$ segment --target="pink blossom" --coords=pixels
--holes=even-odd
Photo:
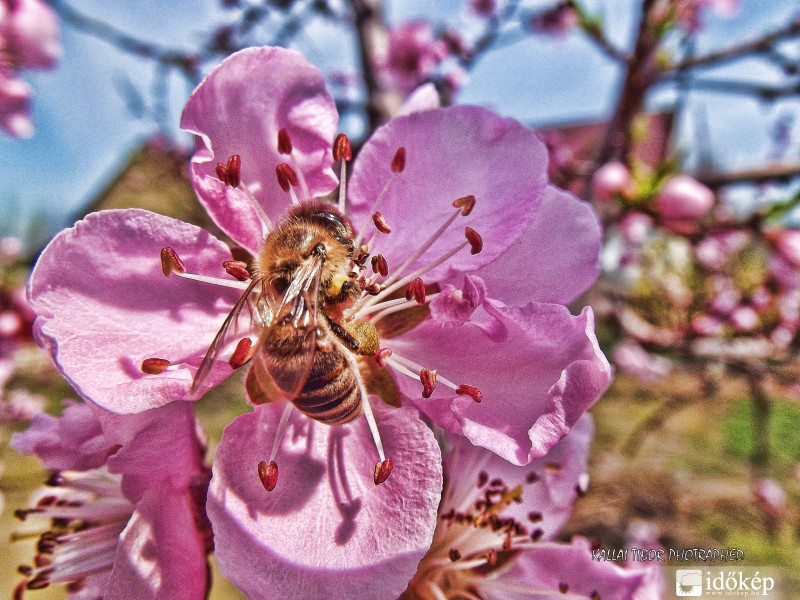
[[[38,394],[34,394],[24,389],[16,389],[4,391],[0,388],[0,423],[10,423],[27,421],[44,410],[45,398]]]
[[[200,439],[190,405],[180,403],[130,416],[117,416],[90,405],[69,403],[59,419],[42,414],[34,418],[28,431],[12,435],[11,445],[20,452],[39,455],[46,467],[57,471],[33,499],[32,508],[16,513],[22,518],[52,518],[51,529],[41,536],[34,565],[22,570],[26,578],[18,588],[39,589],[53,583],[68,584],[75,597],[133,597],[145,599],[205,599],[207,579],[205,555],[210,541],[203,508],[208,475],[201,462],[205,448]]]
[[[60,57],[62,53],[57,15],[54,11],[41,0],[16,0],[12,2],[0,2],[0,68],[0,127],[8,133],[16,137],[30,137],[33,132],[33,127],[29,114],[30,86],[16,76],[20,69],[48,69],[53,67]]]
[[[690,176],[683,174],[679,174],[668,179],[656,196],[654,202],[655,208],[661,217],[669,221],[675,220],[679,221],[699,218],[705,215],[712,209],[715,201],[713,191]]]
[[[628,212],[618,226],[621,234],[624,240],[630,244],[639,245],[643,243],[652,232],[653,220],[650,216],[639,212]]]
[[[704,267],[711,270],[723,270],[731,257],[746,247],[751,240],[751,236],[748,232],[739,230],[733,230],[722,233],[711,235],[700,241],[694,248],[696,260]]]
[[[761,321],[758,314],[753,307],[746,305],[742,305],[735,308],[730,315],[730,320],[733,327],[737,332],[744,333],[750,332],[756,329]]]
[[[626,340],[616,346],[613,351],[613,361],[623,371],[644,382],[656,381],[669,375],[672,370],[672,363],[663,357],[649,353],[633,340]]]
[[[652,598],[656,578],[648,571],[621,568],[610,562],[592,560],[590,545],[586,539],[576,538],[569,543],[552,541],[567,519],[576,496],[588,486],[587,457],[593,429],[590,417],[586,414],[548,454],[525,467],[517,467],[460,439],[452,439],[452,448],[445,458],[446,485],[439,511],[440,515],[431,549],[420,564],[416,574],[401,598],[405,600],[424,600],[435,598],[479,597],[488,600],[521,600],[534,597],[594,597],[619,599]]]
[[[391,30],[385,54],[378,60],[377,68],[380,77],[386,86],[393,87],[405,92],[410,92],[426,78],[431,75],[440,62],[448,55],[448,48],[445,42],[435,37],[432,27],[427,21],[412,21],[401,25]]]
[[[676,17],[679,24],[686,30],[691,33],[696,33],[704,27],[703,14],[709,8],[724,18],[732,18],[738,13],[739,7],[739,0],[678,0],[675,4]]]
[[[617,196],[621,196],[625,198],[629,198],[636,194],[636,185],[628,169],[624,164],[615,161],[602,166],[594,175],[592,179],[592,192],[597,199],[605,202],[609,202]]]
[[[768,513],[777,518],[785,516],[787,510],[788,504],[787,494],[781,485],[776,480],[768,478],[762,478],[756,481],[753,491],[755,498]]]
[[[382,336],[381,347],[395,353],[385,361],[392,381],[402,396],[448,430],[459,433],[521,465],[541,456],[562,437],[610,382],[610,368],[595,341],[591,309],[573,317],[561,304],[575,299],[596,277],[601,230],[591,207],[546,184],[545,149],[533,132],[512,121],[471,106],[418,112],[390,121],[365,142],[342,196],[358,237],[373,241],[372,254],[380,253],[389,265],[389,277],[366,274],[390,287],[374,296],[363,294],[349,312],[356,319],[375,324]],[[207,347],[239,292],[178,277],[164,278],[158,252],[167,245],[175,249],[191,273],[227,278],[219,265],[230,256],[225,246],[198,228],[143,211],[129,210],[95,213],[55,238],[36,265],[29,285],[38,339],[55,357],[61,370],[82,394],[116,413],[136,412],[177,399],[194,399],[190,385]],[[190,173],[197,193],[219,225],[242,246],[256,253],[270,225],[283,218],[292,201],[274,182],[276,164],[291,162],[302,199],[324,194],[335,188],[330,147],[338,118],[320,73],[295,52],[274,48],[256,48],[237,53],[212,72],[193,94],[183,114],[183,126],[198,136]],[[422,301],[432,315],[410,330],[391,331],[389,315]],[[388,295],[408,287],[416,276],[440,287],[439,295],[399,302]],[[235,188],[220,181],[214,165],[235,154],[241,156],[241,184]],[[230,373],[227,349],[214,364],[200,391],[213,386]],[[159,375],[145,375],[138,368],[147,357],[165,357],[172,365]],[[424,371],[438,370],[437,385],[428,399],[422,399]],[[371,224],[376,202],[392,234],[378,234]],[[471,255],[475,242],[464,241],[464,224],[480,232],[483,250]],[[286,130],[294,146],[288,156],[277,152],[278,130]],[[392,171],[400,147],[406,153],[403,168]],[[471,211],[463,209],[469,198],[476,199]]]

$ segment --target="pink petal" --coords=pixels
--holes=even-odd
[[[501,118],[481,108],[459,106],[421,112],[394,119],[376,131],[363,147],[356,161],[349,190],[350,204],[348,211],[356,227],[368,222],[367,232],[375,231],[370,219],[373,204],[391,175],[390,164],[398,148],[405,147],[407,156],[405,170],[397,175],[379,210],[393,229],[389,235],[381,235],[374,250],[387,258],[391,270],[401,264],[437,230],[454,211],[452,201],[473,194],[477,200],[474,209],[468,217],[459,217],[428,251],[414,265],[421,266],[464,242],[464,226],[470,226],[483,236],[484,250],[473,256],[467,248],[423,277],[426,281],[453,277],[457,274],[472,272],[496,259],[515,242],[529,226],[543,197],[546,183],[546,149],[534,132],[515,121]]]
[[[283,406],[268,405],[241,416],[226,428],[216,456],[207,509],[215,531],[215,552],[222,572],[250,598],[330,598],[333,589],[336,597],[368,599],[396,598],[403,590],[432,541],[442,483],[440,453],[432,434],[413,409],[390,409],[373,397],[372,404],[387,456],[394,461],[394,471],[386,482],[376,487],[373,482],[373,468],[378,458],[365,421],[360,417],[348,425],[326,426],[293,412],[277,458],[280,474],[275,491],[265,492],[257,475],[257,462],[266,460]]]
[[[254,253],[258,250],[266,232],[258,215],[241,189],[224,186],[215,173],[217,163],[225,163],[233,153],[241,156],[241,178],[252,190],[267,215],[276,222],[290,206],[290,196],[281,190],[276,181],[275,168],[279,163],[289,163],[305,180],[308,188],[297,193],[303,199],[326,194],[336,186],[336,180],[331,170],[332,158],[330,149],[339,121],[334,102],[326,89],[323,75],[299,53],[281,48],[248,48],[232,55],[209,74],[191,96],[183,112],[181,127],[196,134],[196,149],[190,168],[192,181],[201,201],[217,224],[236,241]],[[278,130],[285,127],[290,136],[294,151],[289,157],[277,152]]]
[[[463,437],[449,436],[452,450],[444,456],[444,470],[452,477],[439,512],[444,515],[450,508],[460,508],[447,503],[451,499],[458,501],[472,496],[462,489],[466,486],[474,490],[482,471],[488,478],[488,482],[499,478],[510,490],[518,486],[523,490],[520,503],[511,503],[502,512],[502,518],[512,517],[530,531],[541,530],[545,539],[554,537],[567,521],[579,489],[583,490],[588,480],[588,456],[594,430],[593,422],[590,414],[584,414],[565,437],[560,440],[543,458],[538,459],[523,467],[516,466],[484,449],[475,447]]]
[[[421,383],[403,375],[393,374],[403,394],[438,425],[452,432],[466,436],[472,443],[487,448],[515,465],[525,465],[542,456],[567,433],[583,413],[602,393],[612,380],[610,367],[598,346],[594,333],[594,317],[590,308],[585,308],[579,316],[573,316],[561,305],[531,303],[519,308],[486,302],[463,325],[441,324],[431,318],[400,337],[388,340],[386,346],[399,354],[441,374],[458,385],[465,384],[476,386],[483,392],[483,401],[477,405],[469,396],[458,396],[440,383],[430,399],[421,399]]]
[[[559,584],[567,584],[569,593],[577,597],[588,597],[596,591],[603,600],[648,600],[663,597],[660,582],[660,574],[655,569],[625,569],[610,561],[593,561],[589,542],[582,538],[576,538],[569,544],[546,544],[524,551],[518,555],[510,570],[503,574],[501,581],[503,586],[493,590],[490,580],[481,590],[489,600],[529,600],[537,590],[552,589],[552,594],[534,596],[543,600],[557,600],[565,595],[559,592]]]
[[[15,6],[10,12],[6,32],[9,49],[17,58],[21,67],[35,69],[45,69],[52,68],[62,55],[62,50],[58,17],[53,9],[40,0],[16,0]]]
[[[406,99],[405,99],[395,115],[397,117],[424,111],[436,109],[441,107],[441,99],[437,90],[433,83],[429,82],[420,86],[410,93]]]
[[[168,483],[149,489],[136,506],[136,510],[121,535],[113,570],[103,597],[121,599],[186,600],[203,600],[206,596],[207,575],[204,543],[195,526],[193,505],[190,497],[184,492],[177,491]]]
[[[53,470],[75,470],[84,471],[102,466],[112,452],[114,443],[104,436],[100,423],[89,404],[66,402],[62,417],[56,417],[43,413],[34,416],[27,431],[12,434],[11,445],[15,450],[24,454],[36,454],[47,468]]]
[[[166,480],[177,489],[187,489],[202,469],[205,446],[199,436],[192,404],[182,402],[176,402],[134,415],[120,415],[97,409],[106,439],[121,448],[108,459],[109,472],[123,474],[123,491],[130,502],[137,502],[145,491],[151,488],[155,482]]]
[[[196,369],[227,312],[234,304],[239,291],[163,275],[160,259],[160,248],[171,245],[183,259],[189,271],[227,278],[221,265],[231,254],[225,245],[200,228],[146,211],[130,209],[94,213],[58,235],[45,249],[32,273],[29,285],[30,303],[38,315],[34,328],[40,344],[50,352],[62,372],[84,397],[113,412],[134,413],[189,397],[189,388]],[[166,358],[179,368],[157,375],[146,375],[139,370],[143,360],[151,357]],[[200,392],[217,384],[231,372],[226,363],[218,361]]]
[[[529,301],[563,303],[571,302],[586,290],[599,276],[599,256],[602,234],[602,230],[596,214],[590,205],[555,187],[548,186],[541,206],[530,226],[502,256],[477,272],[486,284],[490,295],[509,304],[522,304]]]

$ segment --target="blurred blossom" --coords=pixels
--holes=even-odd
[[[781,229],[768,234],[775,242],[779,252],[796,267],[800,267],[800,230],[794,229]]]
[[[6,0],[0,3],[0,127],[14,137],[30,137],[33,133],[33,126],[29,113],[29,102],[31,90],[27,83],[17,77],[18,72],[23,69],[48,69],[53,67],[60,57],[62,52],[58,20],[54,11],[45,3],[40,0]]]
[[[638,212],[628,212],[620,222],[618,226],[620,232],[624,239],[631,244],[638,245],[643,243],[652,230],[653,224],[653,219],[648,215]]]
[[[599,200],[609,202],[619,195],[625,198],[629,198],[635,195],[636,191],[636,185],[628,168],[623,164],[619,162],[610,162],[599,169],[594,175],[592,181],[592,190],[595,197]]]
[[[497,0],[469,0],[469,6],[475,13],[483,17],[490,17],[494,15],[497,7]]]
[[[665,358],[648,352],[634,340],[628,339],[615,346],[612,356],[615,365],[624,372],[643,382],[652,382],[667,376],[671,373],[673,367],[672,362]]]
[[[709,213],[714,204],[714,194],[709,188],[688,175],[680,174],[669,178],[655,197],[654,207],[663,219],[671,220],[697,219]]]
[[[0,238],[0,259],[6,264],[14,263],[21,258],[23,249],[22,242],[18,237],[12,236],[8,236]]]
[[[560,37],[564,36],[576,26],[580,21],[579,16],[574,4],[571,0],[561,0],[552,8],[538,13],[532,16],[529,21],[529,27],[535,32]]]
[[[778,518],[785,516],[788,505],[788,500],[786,492],[783,488],[776,480],[769,478],[762,478],[757,481],[754,488],[754,496],[769,515]]]
[[[746,230],[732,230],[726,232],[710,235],[703,239],[695,245],[695,256],[699,264],[710,270],[722,270],[727,264],[731,256],[742,250],[750,242],[751,236]]]
[[[730,315],[730,320],[732,325],[737,332],[745,333],[753,331],[759,326],[759,315],[751,306],[743,305],[735,308]]]
[[[696,33],[702,29],[704,25],[703,17],[706,10],[712,10],[718,15],[724,18],[732,18],[738,13],[739,7],[739,0],[674,0],[675,17],[679,25],[685,30],[690,33]]]
[[[693,332],[701,336],[715,336],[721,334],[724,330],[724,323],[718,318],[714,316],[706,314],[697,315],[692,321],[691,326]]]
[[[396,88],[407,93],[411,91],[434,72],[436,68],[449,53],[448,45],[442,40],[436,38],[431,24],[426,21],[412,21],[401,25],[391,30],[385,54],[377,60],[378,75],[386,86]]]
[[[45,398],[40,395],[32,393],[24,389],[14,389],[12,390],[0,391],[0,423],[15,423],[28,421],[38,414],[44,411],[45,403]]]

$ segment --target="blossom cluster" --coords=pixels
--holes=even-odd
[[[586,540],[554,541],[576,496],[587,488],[586,459],[593,425],[585,413],[611,381],[611,368],[596,342],[592,309],[574,315],[566,308],[597,278],[601,230],[591,206],[548,184],[546,149],[533,131],[475,106],[441,108],[420,94],[362,145],[355,162],[348,138],[336,134],[338,115],[321,73],[295,51],[265,47],[237,52],[210,73],[189,98],[180,125],[196,137],[189,173],[199,200],[235,248],[193,225],[138,209],[100,211],[59,234],[43,252],[30,277],[29,298],[36,315],[33,334],[85,402],[68,405],[59,419],[42,414],[12,442],[19,451],[38,454],[55,475],[22,516],[51,518],[20,589],[65,582],[74,597],[204,598],[207,590],[206,553],[213,551],[222,573],[250,598],[329,597],[378,598],[512,598],[516,597],[651,598],[658,586],[658,573],[592,562]],[[253,409],[227,425],[209,469],[204,463],[206,439],[195,419],[192,402],[240,369],[247,372],[245,390]],[[356,409],[342,413],[347,398],[357,398]]]
[[[29,112],[29,105],[32,91],[29,85],[19,77],[19,72],[24,69],[51,69],[59,59],[62,52],[58,19],[53,9],[41,0],[3,0],[0,4],[0,128],[14,137],[26,138],[33,134],[33,125]]]

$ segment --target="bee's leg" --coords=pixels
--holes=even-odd
[[[258,474],[264,488],[268,491],[272,491],[276,487],[278,476],[278,466],[275,460],[280,443],[281,443],[288,419],[293,407],[292,402],[287,402],[286,406],[281,416],[276,432],[271,452],[268,463],[264,461],[260,461],[258,465]]]

